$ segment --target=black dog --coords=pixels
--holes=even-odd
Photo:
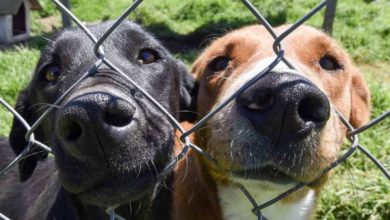
[[[170,202],[169,190],[162,186],[157,177],[168,163],[173,159],[174,129],[168,118],[134,87],[118,73],[102,64],[97,71],[79,84],[43,122],[35,132],[35,138],[52,147],[55,158],[47,157],[47,153],[36,147],[19,164],[20,183],[16,178],[17,172],[13,171],[0,178],[0,212],[14,219],[88,219],[109,218],[104,212],[106,207],[120,205],[117,213],[127,218],[136,219],[169,218]],[[183,64],[173,58],[161,44],[137,25],[126,21],[104,42],[105,56],[153,97],[173,115],[178,119],[190,119],[191,115],[178,113],[191,107],[191,96],[194,92],[194,82]],[[49,45],[44,49],[32,79],[27,88],[20,93],[15,109],[32,125],[48,106],[44,103],[53,103],[96,61],[91,40],[80,29],[71,29],[59,33]],[[28,143],[24,140],[26,130],[15,118],[9,140],[15,154],[21,153]],[[92,33],[99,38],[113,23],[107,22],[97,25],[90,26]],[[11,157],[7,149],[7,145],[3,139],[0,143],[1,169]],[[173,177],[169,176],[165,180],[167,185]]]

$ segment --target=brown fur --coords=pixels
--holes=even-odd
[[[286,38],[283,43],[287,59],[295,61],[304,76],[310,80],[322,90],[328,97],[332,105],[347,118],[353,126],[359,127],[368,121],[370,113],[370,95],[361,73],[354,65],[346,52],[326,35],[313,28],[304,26],[299,28]],[[216,40],[198,57],[193,66],[193,73],[199,83],[198,102],[198,110],[200,117],[209,112],[228,88],[232,81],[247,69],[250,65],[259,60],[273,55],[272,46],[274,39],[262,26],[253,25],[232,32]],[[222,174],[195,152],[191,151],[186,158],[179,162],[175,187],[174,211],[175,219],[200,220],[222,219],[216,184],[225,184],[229,177]],[[322,139],[327,140],[334,140],[334,144],[330,147],[320,147],[318,154],[322,157],[314,166],[318,169],[309,170],[303,175],[297,178],[303,181],[310,182],[318,176],[319,169],[323,169],[336,158],[346,131],[345,127],[333,114],[332,123],[328,122],[327,128],[329,132],[324,132]],[[228,148],[225,144],[213,142],[212,149],[208,143],[212,137],[213,129],[206,125],[195,134],[195,143],[208,152],[217,157],[223,168],[230,169],[231,165],[228,159],[223,156],[224,149]],[[343,67],[343,72],[330,74],[321,69],[317,61],[324,54],[330,55],[336,58]],[[207,67],[212,60],[219,56],[227,56],[232,58],[228,68],[222,72],[213,73]],[[281,201],[291,203],[303,197],[309,188],[305,189],[289,196]],[[317,195],[328,177],[327,175],[309,187],[316,189]],[[281,26],[275,30],[279,34],[286,30],[288,26]]]

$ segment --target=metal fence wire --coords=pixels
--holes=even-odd
[[[6,102],[0,97],[0,104],[13,114],[24,126],[27,130],[25,137],[28,143],[23,152],[16,157],[11,163],[0,171],[0,175],[6,175],[7,171],[14,166],[23,158],[24,158],[34,144],[51,153],[50,147],[35,139],[34,132],[46,117],[55,109],[54,106],[59,106],[68,93],[72,90],[82,81],[86,78],[96,73],[98,67],[104,64],[121,75],[125,79],[131,83],[136,88],[166,116],[181,134],[180,139],[183,145],[183,149],[175,159],[166,165],[161,175],[165,174],[173,168],[186,154],[191,147],[194,150],[211,161],[218,167],[218,162],[200,148],[190,141],[188,136],[203,126],[207,121],[249,87],[271,71],[279,62],[284,62],[290,69],[295,69],[284,56],[283,39],[323,8],[332,0],[325,0],[321,2],[284,32],[278,35],[273,31],[273,28],[259,11],[247,0],[240,0],[246,7],[267,30],[274,39],[273,48],[276,57],[270,65],[265,68],[243,86],[226,100],[217,106],[201,119],[189,130],[185,130],[176,119],[142,88],[105,57],[104,49],[102,44],[115,29],[141,4],[143,0],[135,0],[103,35],[100,39],[96,38],[81,21],[58,0],[52,0],[62,12],[66,14],[81,28],[94,44],[94,53],[96,57],[95,63],[36,120],[34,124],[30,125]],[[339,118],[348,130],[347,137],[350,143],[349,149],[335,161],[328,166],[317,179],[347,159],[358,149],[366,155],[382,172],[390,181],[390,172],[363,146],[359,142],[359,134],[370,128],[383,120],[390,115],[390,111],[388,111],[362,127],[357,129],[353,128],[349,122],[335,109],[332,110],[338,114]],[[272,205],[292,193],[311,183],[300,183],[276,197],[262,204],[258,204],[248,191],[241,185],[237,185],[253,206],[252,212],[259,220],[266,219],[262,214],[262,210],[267,207]],[[106,211],[111,219],[124,219],[115,213],[115,207],[108,207]],[[0,213],[0,218],[4,219],[8,219],[6,216]]]

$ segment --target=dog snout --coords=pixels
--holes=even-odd
[[[119,144],[121,140],[128,134],[135,110],[135,108],[131,103],[120,97],[104,93],[95,92],[81,95],[69,101],[60,111],[57,117],[57,134],[64,144],[64,150],[78,154],[95,152],[99,149],[97,145],[103,145],[106,143]],[[105,148],[112,147],[114,146],[99,146]]]
[[[299,75],[287,72],[271,72],[242,93],[236,100],[240,114],[249,120],[255,128],[275,141],[280,140],[292,140],[308,134],[314,129],[319,129],[323,128],[330,116],[330,105],[327,96],[316,86],[308,80]]]

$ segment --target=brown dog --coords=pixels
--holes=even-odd
[[[361,74],[351,61],[347,53],[325,34],[311,27],[301,26],[283,41],[286,57],[297,70],[292,70],[283,63],[279,63],[273,70],[250,87],[208,121],[206,125],[195,134],[195,142],[217,160],[224,170],[222,171],[193,151],[179,163],[175,188],[175,219],[195,219],[255,219],[251,211],[253,207],[235,184],[239,183],[246,187],[259,205],[266,202],[300,182],[312,183],[307,187],[264,209],[262,214],[269,219],[307,219],[314,213],[315,201],[321,187],[326,180],[326,175],[312,184],[326,167],[336,159],[346,133],[346,128],[341,122],[333,109],[335,108],[356,127],[363,125],[369,118],[370,103],[369,92]],[[235,92],[249,80],[270,64],[275,58],[272,46],[274,40],[264,27],[256,25],[236,30],[216,40],[198,57],[193,67],[193,73],[199,82],[198,103],[198,113],[204,115]],[[275,30],[279,35],[290,26],[281,26]]]

